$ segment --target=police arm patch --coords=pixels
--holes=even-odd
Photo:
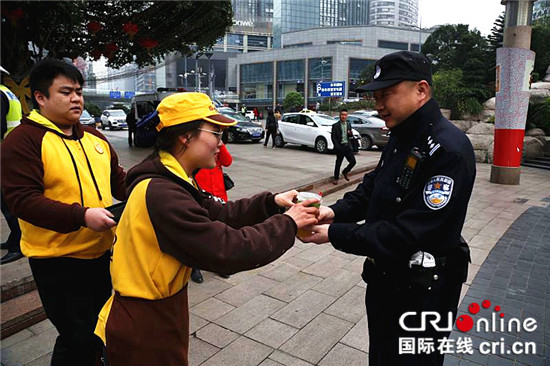
[[[449,177],[441,175],[437,175],[429,179],[424,188],[423,195],[426,206],[433,210],[438,210],[446,206],[450,200],[454,184],[454,180]]]

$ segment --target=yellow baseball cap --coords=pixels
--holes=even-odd
[[[223,126],[233,126],[238,122],[222,115],[218,112],[209,96],[203,93],[192,92],[174,93],[163,99],[157,107],[157,111],[159,115],[160,122],[156,127],[158,131],[165,127],[169,127],[184,123],[200,120],[206,121]]]

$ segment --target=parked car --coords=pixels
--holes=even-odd
[[[83,125],[96,128],[95,127],[95,118],[91,116],[87,110],[83,110],[83,111],[80,117],[80,123]]]
[[[257,124],[250,121],[248,117],[244,117],[241,113],[233,111],[222,110],[218,110],[221,114],[238,122],[237,124],[228,128],[228,142],[235,142],[246,141],[259,142],[264,136],[265,132],[262,127]]]
[[[127,127],[126,120],[126,113],[121,109],[113,109],[111,110],[106,110],[102,113],[101,118],[102,129],[109,127],[110,130],[118,129],[122,129]]]
[[[373,110],[359,110],[352,112],[352,114],[356,114],[365,115],[373,117],[379,117],[379,115],[377,111]]]
[[[388,143],[389,137],[389,130],[382,119],[364,114],[350,114],[347,119],[351,124],[353,129],[357,130],[360,134],[362,143],[361,144],[362,149],[369,150],[375,145],[381,149]]]
[[[332,125],[336,122],[333,118],[325,114],[309,113],[285,113],[279,123],[279,133],[275,138],[275,146],[282,147],[287,143],[298,144],[314,148],[318,153],[325,153],[334,148],[331,138]],[[352,130],[355,138],[360,141],[361,136],[356,130]]]

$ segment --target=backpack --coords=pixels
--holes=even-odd
[[[136,123],[135,140],[135,145],[138,147],[148,148],[154,146],[157,138],[158,133],[156,127],[160,121],[157,110],[149,113],[145,115]]]

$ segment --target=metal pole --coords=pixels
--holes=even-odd
[[[185,55],[184,62],[184,71],[185,69],[183,76],[184,74],[184,83],[185,81],[184,87],[187,92],[187,86],[188,88],[187,81],[187,55]]]

